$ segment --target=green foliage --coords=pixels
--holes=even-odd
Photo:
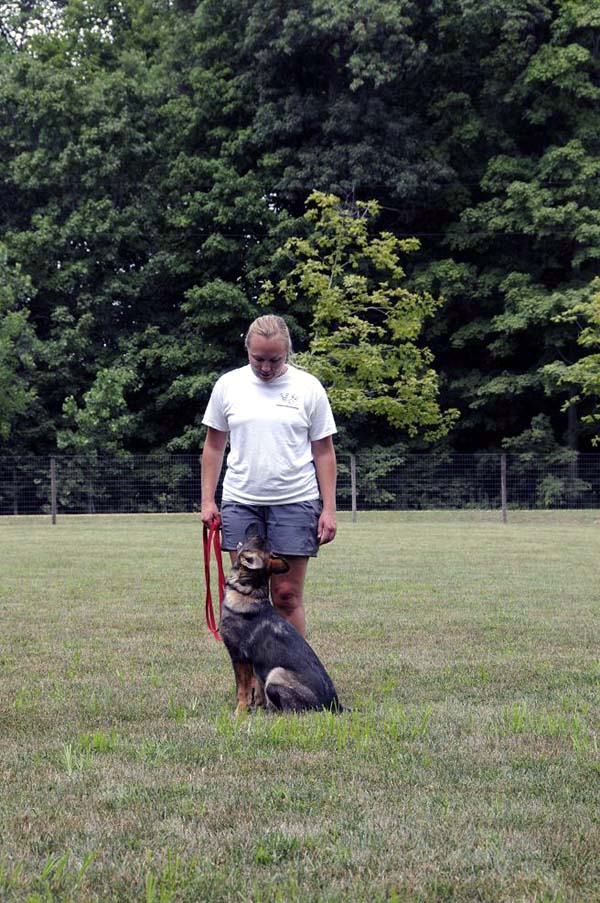
[[[100,369],[92,386],[84,395],[83,404],[80,408],[72,395],[65,399],[63,409],[67,426],[58,436],[58,447],[75,453],[96,452],[103,454],[118,452],[123,448],[124,442],[135,429],[135,417],[129,411],[125,393],[136,384],[136,373],[126,368],[116,369]]]
[[[554,436],[550,420],[544,414],[533,418],[529,429],[524,431],[518,437],[503,441],[503,447],[511,453],[511,469],[514,473],[513,479],[519,483],[529,482],[536,485],[536,506],[544,508],[567,507],[579,507],[583,494],[590,490],[590,484],[579,477],[576,451],[559,444]],[[544,473],[546,468],[554,468],[558,464],[558,473]]]
[[[198,446],[200,414],[216,373],[240,356],[238,319],[246,323],[253,314],[239,276],[244,270],[248,232],[253,246],[257,220],[270,214],[254,177],[242,178],[221,150],[226,136],[208,135],[219,126],[222,80],[200,56],[208,51],[208,41],[199,41],[190,17],[163,0],[129,0],[119,5],[103,0],[66,4],[58,27],[41,28],[30,9],[32,36],[15,52],[2,56],[0,190],[6,197],[2,226],[11,255],[30,279],[36,293],[29,306],[29,323],[42,341],[41,364],[33,385],[53,426],[46,448],[57,432],[62,448],[156,448],[170,444],[179,450]],[[116,424],[108,425],[115,412],[113,401],[103,407],[104,431],[98,427],[96,414],[76,414],[94,407],[93,398],[111,391],[104,373],[116,374],[117,383],[131,370],[126,394],[114,387],[119,400]]]
[[[420,286],[442,292],[448,301],[437,332],[430,341],[442,371],[448,375],[446,397],[460,408],[463,415],[458,428],[472,435],[475,429],[484,443],[520,434],[537,413],[551,417],[553,434],[563,437],[559,414],[570,393],[546,367],[558,359],[575,362],[579,355],[576,328],[555,319],[573,304],[593,275],[600,252],[600,183],[598,179],[598,78],[600,66],[595,44],[597,16],[584,1],[557,5],[543,1],[526,4],[513,0],[507,4],[461,5],[461,15],[450,15],[450,4],[440,3],[449,13],[440,28],[441,43],[434,66],[450,78],[433,107],[442,148],[455,167],[457,184],[451,198],[458,201],[457,216],[444,232],[454,256],[441,268],[435,260],[419,278]]]
[[[390,478],[394,471],[406,461],[406,446],[400,442],[390,446],[372,445],[362,449],[358,458],[359,476],[357,488],[357,508],[371,507],[384,508],[394,507],[395,495],[385,487],[390,485]],[[338,454],[338,473],[341,478],[342,485],[338,485],[337,496],[340,501],[348,503],[351,498],[351,488],[348,484],[349,467],[345,462],[345,455]]]
[[[579,393],[570,398],[566,405],[573,404],[588,400],[592,403],[591,411],[583,417],[584,422],[588,423],[597,429],[600,422],[600,279],[595,279],[584,294],[584,299],[574,304],[567,312],[557,319],[559,323],[568,322],[577,323],[579,327],[578,344],[587,352],[575,363],[569,365],[560,360],[545,367],[545,373],[560,384],[575,390]],[[600,443],[600,435],[596,434],[593,440],[594,445]]]
[[[292,235],[306,242],[312,225],[303,217],[306,196],[314,189],[344,198],[350,211],[377,200],[383,230],[355,271],[345,272],[348,320],[333,331],[356,345],[356,377],[368,383],[367,441],[394,442],[396,429],[442,434],[435,407],[461,410],[449,439],[459,449],[497,448],[505,437],[518,437],[538,414],[549,417],[553,434],[562,440],[565,403],[578,394],[582,445],[594,431],[593,369],[576,320],[561,317],[585,301],[600,259],[600,60],[597,43],[599,9],[585,0],[492,0],[488,2],[351,0],[251,0],[7,0],[0,4],[0,234],[7,255],[1,271],[12,300],[3,302],[0,347],[0,441],[4,450],[48,453],[77,434],[130,451],[195,451],[202,439],[201,414],[216,375],[244,360],[241,336],[259,309],[258,300],[265,279],[278,286],[289,271],[289,257],[276,253]],[[81,420],[103,372],[136,374],[121,395],[120,427],[104,438]],[[323,340],[312,323],[313,301],[303,289],[290,304],[278,297],[300,349]],[[396,289],[419,301],[414,316],[392,314]],[[387,313],[364,317],[356,313],[366,298]],[[411,234],[425,237],[418,257],[405,243]],[[341,407],[351,411],[356,399],[339,385]],[[348,385],[349,363],[341,360],[338,379]],[[336,298],[323,305],[323,317],[335,316]],[[431,297],[446,300],[430,317]],[[395,351],[366,354],[368,344]],[[417,407],[429,422],[418,425]]]
[[[424,429],[430,439],[445,434],[456,412],[441,413],[437,403],[437,377],[431,366],[431,353],[417,344],[424,318],[432,315],[441,302],[427,294],[417,295],[408,291],[403,284],[405,273],[400,261],[400,254],[408,254],[420,247],[416,239],[400,240],[387,231],[370,238],[369,222],[380,211],[377,202],[358,203],[353,207],[345,207],[337,196],[314,192],[309,197],[306,218],[311,227],[308,237],[288,239],[283,252],[291,255],[295,264],[286,277],[278,283],[277,289],[292,307],[300,297],[308,300],[312,313],[309,350],[297,357],[298,362],[319,378],[327,389],[334,412],[348,422],[358,415],[380,418],[411,436]],[[275,288],[267,283],[262,303],[272,302]]]
[[[564,463],[576,459],[573,451],[565,448],[557,442],[554,436],[549,419],[543,415],[537,415],[532,421],[529,429],[523,432],[519,437],[504,440],[503,445],[504,449],[517,455],[521,464],[537,463],[542,460],[548,465]]]
[[[300,215],[305,198],[315,187],[343,195],[357,189],[361,196],[415,201],[424,187],[431,188],[447,175],[447,167],[438,154],[423,115],[419,88],[429,61],[429,47],[419,19],[419,5],[411,0],[399,4],[393,0],[337,0],[333,3],[297,0],[275,3],[270,0],[233,5],[244,8],[243,37],[236,62],[247,72],[242,87],[248,103],[248,129],[273,202]]]
[[[35,337],[29,323],[27,310],[24,306],[31,291],[30,281],[23,275],[19,266],[10,266],[8,262],[6,248],[0,244],[0,438],[8,439],[19,419],[27,410],[35,398],[35,393],[30,384],[30,376],[35,367],[34,360]]]

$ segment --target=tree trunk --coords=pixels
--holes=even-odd
[[[354,453],[350,453],[350,468],[351,490],[352,520],[354,524],[357,520],[357,494],[356,471],[356,456]]]

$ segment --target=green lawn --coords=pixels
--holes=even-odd
[[[54,528],[47,518],[0,518],[0,900],[5,901],[243,901],[292,903],[463,900],[504,901],[600,900],[600,512],[511,514],[505,527],[496,514],[426,513],[361,514],[356,525],[342,514],[338,538],[311,566],[306,590],[308,635],[353,713],[278,717],[259,714],[235,721],[232,672],[225,649],[213,641],[204,625],[200,524],[191,516],[62,517]]]

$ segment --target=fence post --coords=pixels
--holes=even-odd
[[[354,453],[350,453],[350,468],[351,490],[352,521],[354,524],[357,520],[357,495],[356,472],[356,456]]]
[[[56,467],[56,462],[54,457],[51,457],[50,462],[51,493],[51,521],[52,525],[55,525],[57,521],[57,490]]]
[[[502,517],[502,521],[505,525],[507,522],[507,458],[506,453],[501,453],[500,459],[501,481],[501,497]]]

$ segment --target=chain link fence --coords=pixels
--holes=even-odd
[[[338,505],[341,510],[374,510],[483,509],[506,513],[510,509],[600,509],[600,454],[565,454],[554,460],[549,456],[494,454],[403,454],[382,449],[357,455],[355,459],[338,453]],[[200,459],[198,455],[160,456],[130,456],[114,457],[0,457],[0,515],[198,512],[200,507]]]

